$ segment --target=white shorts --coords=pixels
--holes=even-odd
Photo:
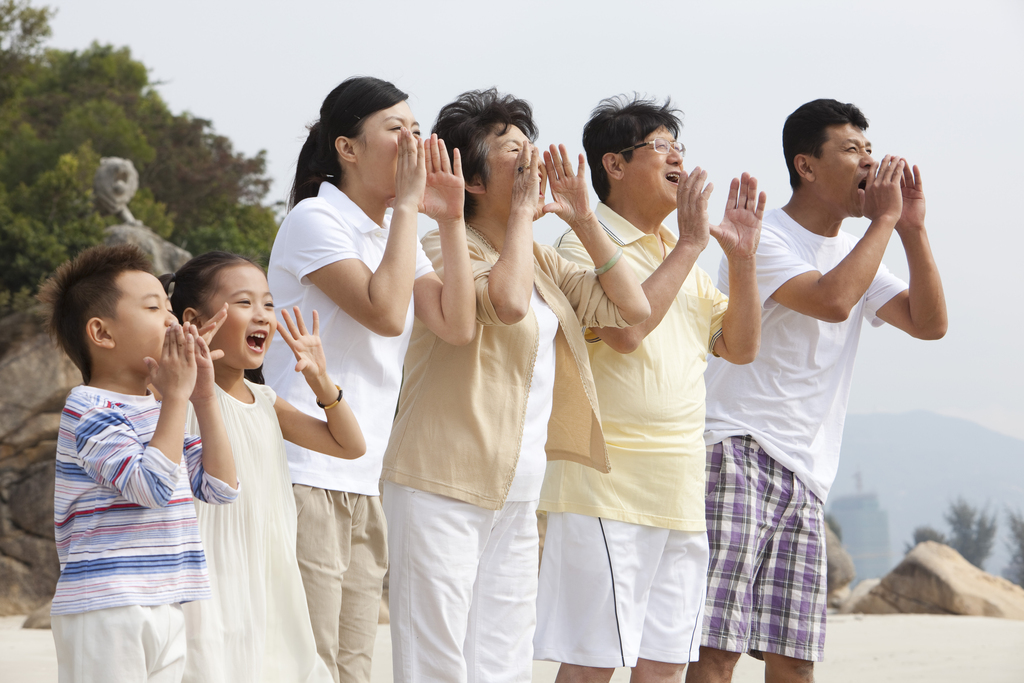
[[[180,683],[184,672],[186,649],[185,623],[181,604],[159,606],[126,606],[51,617],[51,626],[57,654],[59,683]]]
[[[387,518],[390,565],[389,597],[394,682],[493,683],[526,683],[531,680],[538,566],[537,500],[526,502],[507,502],[500,511],[489,510],[452,498],[404,487],[385,480],[382,501]]]
[[[652,527],[570,513],[549,513],[539,581],[534,658],[597,668],[635,667],[639,658],[660,662],[684,664],[698,659],[709,559],[707,532],[689,532]]]

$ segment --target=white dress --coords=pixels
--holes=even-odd
[[[232,448],[241,489],[238,499],[230,505],[213,506],[196,501],[196,512],[210,577],[213,599],[184,604],[188,649],[183,682],[230,683],[276,682],[333,683],[333,679],[317,652],[296,557],[296,511],[282,435],[274,407],[276,395],[270,387],[246,382],[256,401],[245,405],[217,387],[217,395]],[[191,406],[186,431],[200,434]]]

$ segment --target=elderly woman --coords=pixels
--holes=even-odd
[[[532,142],[538,133],[529,103],[493,90],[468,92],[442,109],[433,133],[461,152],[466,183],[465,214],[468,246],[475,284],[477,329],[473,342],[462,347],[446,343],[418,320],[413,329],[397,417],[385,455],[383,502],[389,525],[391,626],[395,681],[530,681],[538,566],[538,538],[535,515],[547,459],[569,459],[607,472],[608,461],[582,327],[631,326],[648,318],[650,306],[630,267],[616,266],[621,252],[603,231],[588,206],[583,156],[575,173],[563,147],[546,152],[544,166]],[[579,267],[533,241],[532,223],[544,213],[556,213],[576,232],[599,268]],[[436,231],[423,237],[424,250],[439,271],[442,267],[440,240]],[[550,181],[553,202],[544,206],[544,180]]]

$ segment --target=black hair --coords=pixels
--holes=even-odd
[[[795,157],[800,154],[808,154],[815,157],[820,157],[824,143],[828,140],[828,127],[850,124],[862,130],[868,129],[868,121],[859,108],[850,103],[842,103],[833,99],[818,99],[800,106],[787,118],[783,128],[783,148],[791,185],[794,190],[800,186],[801,179],[795,168]]]
[[[536,140],[539,130],[533,118],[532,106],[526,101],[507,94],[502,94],[494,87],[486,90],[476,90],[465,92],[441,109],[432,131],[444,141],[450,157],[454,156],[454,149],[459,149],[464,177],[468,183],[478,179],[486,186],[489,173],[487,164],[488,146],[486,140],[489,134],[504,135],[511,126],[516,126],[532,142]],[[464,211],[466,219],[472,218],[476,209],[475,199],[468,191],[465,195]]]
[[[219,274],[225,268],[245,264],[251,265],[263,271],[260,265],[248,257],[224,251],[211,251],[192,258],[175,272],[161,275],[159,279],[169,297],[173,313],[179,322],[184,322],[183,317],[185,311],[190,308],[205,314],[210,314],[208,303],[210,298],[219,286]],[[245,378],[259,384],[265,384],[261,368],[245,369]]]
[[[340,187],[342,172],[335,147],[335,140],[339,137],[355,137],[360,134],[364,120],[374,113],[391,107],[408,99],[408,95],[389,82],[374,77],[352,77],[341,83],[328,94],[321,106],[319,119],[308,127],[309,133],[297,159],[295,176],[288,205],[292,207],[305,198],[316,197],[321,182],[326,180]]]
[[[620,95],[603,99],[592,112],[583,132],[583,145],[591,171],[592,183],[600,200],[605,202],[610,192],[610,183],[603,164],[604,154],[618,152],[641,142],[654,131],[664,126],[676,138],[682,125],[677,115],[681,112],[674,107],[670,97],[660,104],[655,99],[645,98],[634,92],[631,98],[625,95]],[[633,151],[623,152],[623,158],[627,163],[631,160]]]
[[[47,328],[50,335],[79,369],[86,384],[91,381],[92,361],[85,335],[86,322],[95,317],[115,317],[117,305],[123,293],[116,283],[118,276],[125,272],[134,271],[152,273],[151,260],[139,247],[130,244],[112,245],[99,245],[84,250],[73,259],[63,263],[41,288],[37,298],[47,307]]]

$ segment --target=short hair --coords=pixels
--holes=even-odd
[[[152,273],[151,259],[138,247],[130,244],[104,245],[90,247],[60,266],[41,288],[37,298],[47,307],[48,318],[47,328],[50,335],[79,369],[86,384],[91,380],[92,362],[85,336],[85,323],[93,317],[110,317],[115,315],[118,302],[123,294],[115,281],[121,273],[132,271]]]
[[[603,99],[592,112],[583,132],[583,145],[591,172],[593,186],[600,200],[605,202],[610,192],[610,181],[603,165],[604,154],[618,152],[641,142],[654,131],[662,127],[670,131],[673,137],[677,137],[682,124],[677,114],[682,113],[674,107],[670,97],[660,104],[655,100],[635,93],[631,96],[619,95]],[[627,163],[631,160],[633,151],[623,152],[623,157]]]
[[[801,185],[801,179],[795,168],[795,157],[800,154],[808,154],[819,159],[824,144],[828,138],[828,127],[850,124],[862,130],[868,129],[868,121],[859,108],[850,103],[842,103],[833,99],[818,99],[802,105],[787,117],[783,130],[783,149],[792,188],[796,190]]]
[[[468,184],[478,178],[486,186],[489,176],[487,161],[488,147],[485,140],[489,134],[502,135],[513,125],[523,132],[531,142],[536,140],[539,130],[533,118],[532,106],[526,101],[507,94],[501,94],[493,87],[486,90],[476,90],[465,92],[441,109],[432,131],[444,142],[449,155],[453,159],[454,149],[459,148],[464,176]],[[468,191],[465,195],[464,210],[466,219],[472,218],[476,209],[475,199]]]

